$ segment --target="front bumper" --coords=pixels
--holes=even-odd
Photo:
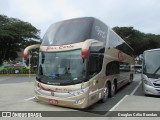
[[[144,94],[151,95],[158,95],[159,97],[160,93],[160,87],[155,87],[148,85],[144,83],[143,84],[142,83],[143,87]]]
[[[88,106],[88,92],[85,93],[81,95],[77,96],[73,96],[63,95],[63,97],[57,96],[55,95],[54,97],[53,94],[50,93],[52,92],[41,90],[42,91],[36,90],[35,91],[36,97],[37,101],[39,101],[55,105],[60,106],[68,107],[73,108],[81,108],[79,109],[87,108]],[[60,94],[62,94],[61,92]],[[68,94],[67,92],[66,94]]]

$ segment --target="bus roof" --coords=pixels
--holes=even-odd
[[[58,22],[55,23],[50,26],[47,31],[43,38],[42,45],[43,46],[49,46],[47,45],[54,46],[65,45],[70,44],[83,42],[88,39],[94,39],[104,43],[104,45],[107,44],[109,33],[108,31],[112,32],[116,38],[116,39],[118,38],[120,42],[126,45],[130,50],[134,51],[132,47],[128,44],[114,31],[107,25],[105,23],[98,19],[93,17],[83,17],[79,18],[76,18],[65,20]],[[114,42],[112,41],[111,41],[112,43]],[[122,47],[121,45],[120,47]]]
[[[82,17],[80,18],[76,18],[65,20],[58,22],[55,23],[50,26],[46,32],[44,36],[42,41],[42,45],[46,46],[47,45],[57,46],[60,45],[70,44],[82,42],[88,39],[93,39],[106,43],[107,36],[107,32],[109,28],[106,24],[96,18],[92,17]]]

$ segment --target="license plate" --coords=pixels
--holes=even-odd
[[[58,100],[50,99],[48,99],[48,102],[51,104],[58,104]]]

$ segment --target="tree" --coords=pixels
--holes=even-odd
[[[13,60],[18,57],[17,54],[20,50],[24,48],[28,45],[36,42],[31,41],[30,39],[34,38],[39,39],[39,30],[37,29],[29,23],[28,22],[24,22],[18,19],[14,18],[8,18],[8,17],[4,15],[0,15],[0,63],[4,60],[9,60],[9,59]]]

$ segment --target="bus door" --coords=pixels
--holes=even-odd
[[[103,59],[103,55],[96,53],[91,53],[89,57],[88,66],[88,75],[90,80],[91,78],[91,83],[90,94],[91,92],[90,96],[90,100],[92,103],[92,101],[94,102],[101,98],[101,93],[99,93],[99,88],[100,90],[102,86],[101,85],[102,75],[101,77],[100,72],[102,68]]]

